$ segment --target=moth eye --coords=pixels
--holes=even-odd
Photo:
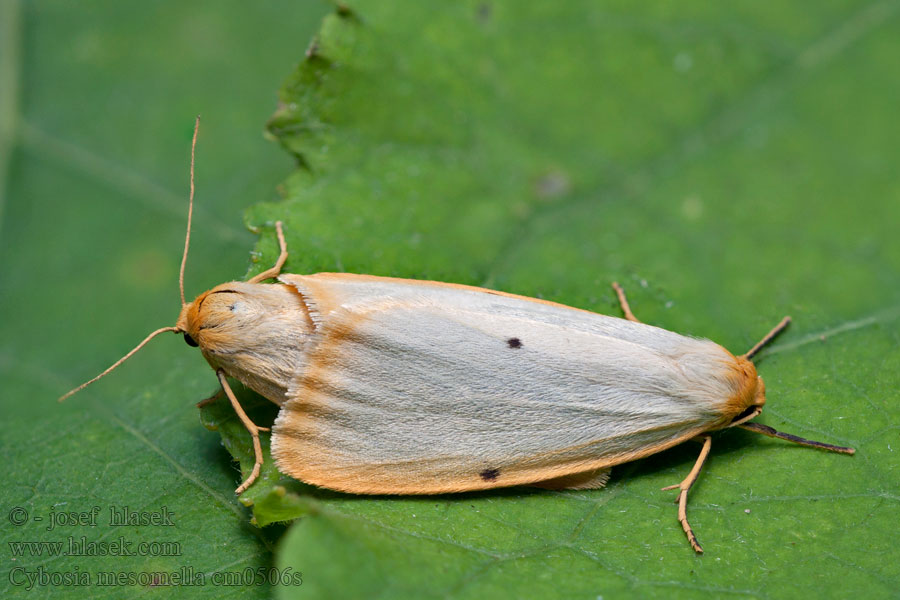
[[[198,347],[199,345],[188,333],[184,333],[184,337],[185,341],[189,346],[194,347]]]

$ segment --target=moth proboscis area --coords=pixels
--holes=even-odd
[[[686,515],[688,493],[710,452],[712,432],[735,427],[830,451],[852,454],[854,449],[802,439],[754,422],[765,402],[765,387],[750,359],[789,324],[787,317],[744,355],[734,356],[720,345],[641,323],[632,312],[621,286],[613,284],[626,318],[611,317],[547,301],[464,285],[343,273],[291,274],[282,272],[288,253],[281,222],[274,223],[280,250],[276,265],[246,281],[224,282],[187,303],[184,294],[184,271],[188,253],[194,192],[193,172],[196,126],[192,146],[188,224],[179,277],[182,308],[175,325],[158,329],[100,375],[67,393],[61,400],[109,373],[154,337],[167,331],[182,334],[188,345],[199,348],[253,442],[255,465],[235,492],[242,493],[258,478],[263,459],[258,426],[247,416],[228,384],[233,377],[281,407],[271,430],[272,455],[280,472],[314,485],[356,494],[437,494],[526,485],[555,489],[602,488],[612,466],[645,457],[692,439],[703,442],[701,453],[686,479],[665,489],[678,488],[678,519],[694,551],[703,552]]]

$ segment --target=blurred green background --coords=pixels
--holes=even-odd
[[[79,597],[167,596],[173,589],[156,583],[86,588],[38,580],[30,591],[24,574],[202,573],[208,584],[179,588],[185,596],[234,597],[683,597],[735,595],[745,597],[895,597],[900,581],[897,551],[900,354],[900,187],[898,183],[900,6],[897,2],[661,3],[479,1],[454,3],[351,2],[338,8],[325,3],[27,3],[4,0],[0,5],[0,340],[3,485],[4,596]],[[197,209],[186,278],[187,296],[269,265],[275,256],[271,222],[285,220],[293,272],[346,271],[445,280],[492,287],[618,315],[609,280],[625,283],[636,314],[646,322],[711,339],[741,353],[785,314],[794,316],[794,326],[760,357],[770,401],[760,421],[798,435],[858,447],[855,458],[825,454],[736,431],[720,434],[688,509],[707,555],[693,556],[676,522],[673,495],[658,488],[681,480],[697,454],[692,444],[616,469],[607,490],[581,492],[505,491],[434,498],[363,498],[322,491],[282,478],[272,469],[238,503],[233,455],[247,468],[248,441],[225,406],[213,405],[199,424],[194,403],[215,390],[215,378],[199,355],[174,336],[156,340],[115,374],[59,406],[55,397],[100,371],[154,328],[172,323],[178,312],[177,272],[183,238],[191,132],[195,114],[204,116],[197,156]],[[20,542],[62,542],[87,540],[172,543],[177,556],[58,556]],[[215,574],[247,575],[273,567],[302,575],[302,586],[213,585]],[[166,506],[175,525],[107,528],[109,507],[154,511]],[[46,527],[48,514],[102,507],[98,526]],[[292,527],[257,524],[300,516]]]

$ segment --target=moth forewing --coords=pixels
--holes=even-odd
[[[750,406],[763,403],[754,366],[710,341],[681,336],[658,328],[533,299],[460,285],[347,274],[324,273],[310,276],[282,275],[280,280],[296,287],[304,304],[317,320],[317,336],[273,429],[272,453],[280,470],[305,481],[348,492],[387,494],[435,494],[535,483],[592,472],[663,450],[706,431],[723,427]]]

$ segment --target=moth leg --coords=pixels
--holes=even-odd
[[[629,305],[623,288],[617,282],[613,282],[612,286],[616,293],[625,317],[628,320],[640,323],[631,310]]]
[[[218,399],[222,397],[224,393],[223,389],[220,388],[211,396],[196,403],[196,408],[202,408],[217,401]]]
[[[609,478],[611,469],[609,468],[602,468],[581,473],[577,473],[534,483],[532,486],[545,489],[558,490],[575,490],[598,489],[605,486]]]
[[[678,512],[678,519],[693,549],[698,553],[703,553],[703,550],[698,541],[687,519],[686,510],[688,492],[697,479],[702,467],[708,456],[711,446],[711,436],[702,436],[703,446],[700,454],[694,466],[688,475],[680,484],[665,487],[661,490],[668,490],[676,488],[680,488],[680,492],[677,500],[679,505]]]
[[[280,254],[274,266],[248,280],[251,283],[257,283],[264,280],[277,277],[280,273],[285,262],[288,257],[288,253],[282,227],[282,222],[279,221],[275,223],[277,237],[279,242]]]
[[[261,431],[269,431],[269,428],[260,427],[254,424],[246,414],[240,405],[229,385],[225,374],[223,370],[219,369],[216,374],[236,413],[252,437],[255,456],[255,462],[251,473],[235,491],[236,494],[240,494],[244,491],[258,478],[263,459],[262,451],[258,433]]]
[[[790,324],[791,320],[790,316],[785,316],[779,323],[747,352],[741,357],[743,358],[750,359],[777,336]]]

